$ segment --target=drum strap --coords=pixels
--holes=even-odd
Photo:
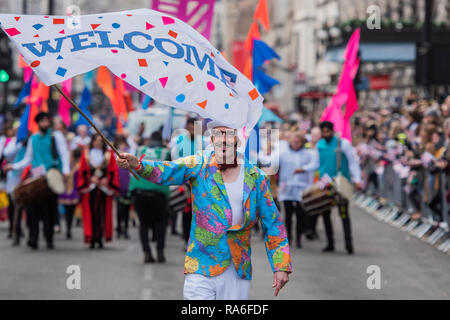
[[[340,171],[341,173],[342,156],[341,138],[339,138],[338,141],[338,145],[336,149],[336,164],[338,174]]]
[[[57,151],[55,138],[54,133],[54,131],[52,131],[51,134],[51,144],[52,162],[52,166],[53,168],[57,168],[58,164],[58,159],[59,157]]]

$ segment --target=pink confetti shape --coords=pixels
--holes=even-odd
[[[147,22],[146,23],[146,30],[148,30],[155,27],[155,26]]]
[[[215,86],[210,80],[209,82],[208,80],[207,85],[208,90],[212,91],[215,90]]]
[[[119,51],[115,49],[111,49],[111,52],[116,53]]]
[[[17,29],[13,27],[14,28],[5,29],[5,31],[8,35],[12,37],[16,35],[21,34],[21,32],[17,30]]]
[[[122,80],[123,79],[126,78],[126,74],[124,73],[122,74],[121,75]]]
[[[59,33],[61,34],[65,34],[64,28],[63,31],[62,29]]]
[[[162,19],[164,25],[172,24],[176,22],[175,21],[173,18],[165,16],[163,16]]]
[[[159,80],[163,88],[165,88],[166,85],[168,80],[168,77],[163,77],[165,78],[160,78]]]

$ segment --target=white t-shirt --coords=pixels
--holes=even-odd
[[[242,225],[244,222],[243,206],[244,178],[244,165],[241,164],[239,174],[235,181],[230,183],[225,182],[225,185],[228,196],[232,210],[232,226],[238,224]]]

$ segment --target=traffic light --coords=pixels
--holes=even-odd
[[[0,72],[0,82],[5,82],[9,81],[10,77],[7,71],[3,69],[1,69]]]
[[[12,75],[12,68],[13,62],[12,57],[12,53],[10,45],[11,45],[9,40],[7,36],[4,32],[0,32],[0,82],[4,83],[9,81]]]

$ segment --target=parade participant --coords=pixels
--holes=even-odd
[[[269,262],[274,273],[272,286],[275,290],[274,295],[278,296],[279,290],[288,282],[288,275],[292,270],[291,260],[285,227],[273,200],[267,178],[261,170],[246,160],[245,164],[238,160],[237,148],[240,142],[237,136],[237,131],[217,122],[208,122],[208,129],[213,129],[211,140],[214,150],[206,150],[195,155],[179,159],[173,162],[145,161],[140,162],[136,156],[129,154],[121,154],[118,163],[121,167],[134,169],[143,177],[154,183],[165,185],[179,185],[188,181],[192,187],[193,215],[192,224],[185,262],[185,272],[184,299],[248,299],[250,282],[252,276],[250,256],[250,232],[257,219],[261,220],[265,237],[265,244]]]
[[[165,239],[167,223],[167,200],[170,193],[168,187],[152,183],[144,179],[138,180],[132,176],[131,178],[129,190],[132,196],[135,209],[139,218],[139,235],[144,255],[144,263],[151,263],[155,261],[153,257],[148,234],[149,230],[152,229],[152,232],[157,242],[157,261],[161,263],[166,261],[164,255]],[[163,146],[161,133],[157,131],[152,134],[149,145],[140,147],[136,155],[139,158],[143,157],[144,160],[164,161],[170,159],[169,150]],[[121,168],[119,169],[128,171],[126,169]]]
[[[94,249],[97,243],[99,248],[103,248],[103,236],[107,242],[112,240],[113,227],[112,216],[112,209],[113,199],[119,187],[118,169],[115,159],[111,151],[107,150],[104,142],[100,135],[94,134],[88,149],[84,150],[81,157],[78,179],[78,189],[81,194],[81,200],[83,221],[84,237],[84,241],[90,244],[90,248]]]
[[[8,166],[8,169],[17,170],[21,170],[31,163],[33,176],[37,176],[44,175],[48,169],[54,168],[61,170],[66,179],[70,171],[70,165],[69,154],[65,138],[61,132],[56,130],[51,130],[51,118],[49,114],[45,112],[39,112],[34,119],[38,126],[39,131],[31,136],[25,152],[24,158],[20,161]],[[48,249],[54,249],[53,239],[55,222],[58,212],[57,196],[55,195],[49,200],[42,203],[38,206],[34,205],[27,208],[29,221],[30,233],[28,246],[34,249],[38,249],[39,221],[43,219],[44,229],[44,233]]]
[[[71,157],[70,164],[71,170],[66,181],[65,192],[59,196],[59,202],[64,208],[64,212],[66,224],[66,238],[71,240],[72,236],[71,231],[73,218],[75,209],[78,204],[80,199],[79,194],[77,187],[78,183],[79,161],[81,157],[82,150],[81,148],[77,148],[71,151]]]
[[[13,159],[9,159],[5,156],[5,151],[8,147],[11,147],[11,143],[15,144],[15,129],[10,126],[6,126],[4,130],[4,134],[0,138],[0,183],[2,190],[4,186],[6,192],[8,195],[8,203],[10,204],[7,209],[8,213],[8,218],[9,222],[8,229],[8,234],[7,238],[12,240],[14,232],[13,228],[14,210],[10,207],[15,207],[11,204],[12,200],[7,188],[7,186],[3,184],[3,182],[7,176],[6,172],[4,168],[8,162]],[[13,154],[12,157],[13,158],[15,154]]]
[[[289,243],[291,243],[292,237],[292,216],[295,212],[296,220],[296,244],[297,248],[301,248],[301,236],[308,228],[307,221],[307,217],[301,203],[301,192],[311,185],[310,173],[315,171],[319,166],[318,154],[313,150],[304,148],[306,140],[303,134],[298,131],[292,133],[289,139],[289,148],[285,151],[279,154],[279,160],[280,163],[278,197],[283,203],[285,211],[285,221]]]
[[[325,121],[320,123],[322,138],[317,145],[320,158],[320,165],[319,169],[321,177],[326,174],[332,178],[336,177],[338,173],[337,164],[337,149],[340,144],[341,154],[341,172],[349,181],[353,181],[354,185],[358,190],[362,190],[361,175],[361,171],[359,166],[359,162],[354,149],[350,142],[345,139],[337,138],[335,135],[333,122]],[[346,249],[349,254],[353,254],[353,247],[351,231],[351,225],[348,207],[348,200],[343,199],[338,205],[339,214],[342,220],[345,240],[345,245]],[[328,244],[322,251],[326,252],[334,251],[333,227],[331,223],[330,210],[326,210],[323,214],[324,225],[326,233]]]
[[[317,222],[320,216],[320,215],[316,214],[311,215],[307,215],[307,221],[308,229],[305,235],[308,240],[315,240],[319,238],[317,231]],[[320,127],[316,126],[311,129],[310,134],[310,140],[305,146],[313,151],[318,157],[317,144],[319,140],[320,142],[321,136],[321,132]],[[316,170],[309,173],[310,184],[316,183],[319,179],[319,167]]]
[[[21,170],[9,170],[6,175],[6,180],[5,189],[8,195],[9,203],[8,211],[10,222],[11,233],[13,234],[13,245],[19,245],[22,235],[21,220],[22,216],[23,206],[16,204],[14,199],[12,195],[13,190],[20,182],[20,176]],[[3,151],[3,155],[9,164],[18,162],[22,160],[25,154],[26,146],[28,139],[17,143],[16,137],[13,137],[10,142]]]
[[[81,148],[90,144],[91,138],[88,134],[89,132],[88,126],[83,124],[78,125],[78,126],[76,130],[78,135],[74,137],[71,143],[71,150],[75,150],[77,148]]]
[[[128,194],[129,192],[130,174],[127,169],[119,168],[118,171],[120,184],[119,185],[119,193],[116,197],[116,203],[117,211],[116,218],[117,224],[116,226],[117,238],[121,238],[122,234],[125,239],[129,239],[128,228],[129,215],[130,211],[131,200]],[[127,140],[124,135],[117,135],[114,142],[114,146],[121,152],[129,152],[130,150]]]

